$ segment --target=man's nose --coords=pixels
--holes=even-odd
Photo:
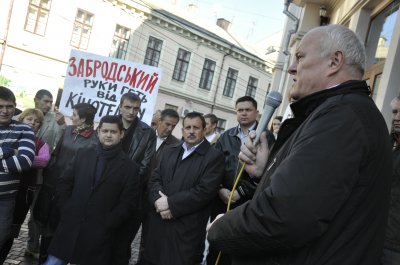
[[[288,73],[292,75],[295,75],[297,72],[297,63],[295,62],[293,62],[288,69]]]

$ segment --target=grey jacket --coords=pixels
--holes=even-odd
[[[44,117],[44,119],[42,123],[42,125],[38,133],[38,138],[41,139],[47,143],[49,147],[50,153],[54,150],[56,145],[62,134],[66,126],[65,125],[61,126],[57,124],[56,118],[56,114],[53,112],[48,112]]]

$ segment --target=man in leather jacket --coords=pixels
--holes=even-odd
[[[124,138],[122,140],[122,149],[128,154],[129,158],[139,164],[139,174],[140,184],[139,193],[140,191],[138,212],[134,213],[129,221],[125,225],[121,226],[120,230],[117,232],[119,240],[114,244],[113,259],[113,264],[118,265],[127,265],[129,262],[131,251],[130,245],[139,228],[145,213],[143,211],[143,204],[146,199],[146,192],[148,177],[148,171],[151,165],[151,161],[156,151],[156,135],[154,130],[148,125],[140,120],[138,116],[141,105],[141,100],[138,95],[131,93],[124,93],[121,98],[119,109],[125,132]]]
[[[223,180],[218,194],[219,196],[214,204],[211,220],[213,220],[217,214],[224,213],[228,203],[229,197],[241,165],[238,160],[238,155],[240,151],[240,147],[243,143],[244,139],[248,136],[249,132],[256,130],[258,124],[257,121],[258,114],[257,105],[257,101],[253,98],[249,96],[244,96],[237,99],[235,105],[237,117],[238,125],[222,133],[215,145],[215,148],[222,151],[225,157],[225,167]],[[233,194],[231,208],[234,208],[251,199],[257,186],[259,178],[253,178],[244,172]],[[219,254],[212,248],[210,248],[207,258],[207,264],[214,264],[216,257]],[[230,264],[229,258],[223,255],[220,261],[221,265]],[[274,141],[273,133],[268,132],[268,140],[270,145],[272,145]]]

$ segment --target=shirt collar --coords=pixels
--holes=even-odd
[[[182,147],[183,148],[185,152],[193,152],[204,140],[204,138],[201,142],[194,146],[188,149],[185,141],[183,142]]]

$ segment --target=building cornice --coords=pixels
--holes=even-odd
[[[169,21],[161,17],[161,12],[159,16],[155,11],[148,7],[137,3],[133,1],[119,0],[103,0],[121,8],[129,14],[141,17],[145,21],[154,25],[156,25],[185,38],[212,49],[225,54],[230,53],[230,56],[243,63],[264,71],[267,73],[271,73],[274,66],[272,63],[266,61],[234,44],[229,42],[226,40],[221,38],[213,33],[204,30],[204,32],[194,32],[196,29],[192,31],[173,22],[173,20]]]

